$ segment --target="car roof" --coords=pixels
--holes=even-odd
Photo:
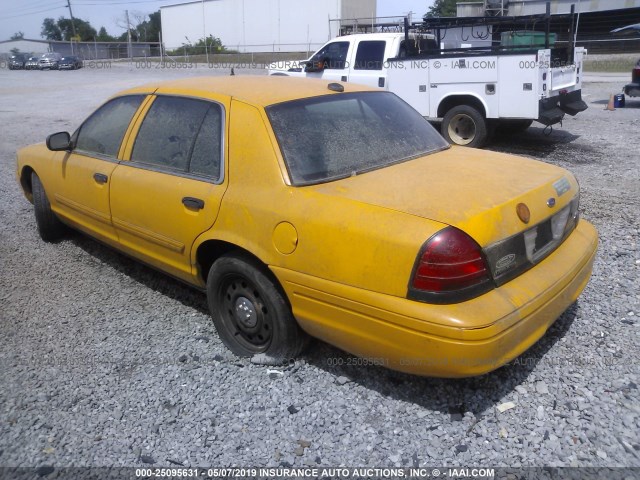
[[[325,79],[317,79],[299,78],[284,76],[267,76],[255,75],[235,76],[199,77],[193,77],[151,84],[121,92],[116,96],[138,93],[163,93],[190,96],[200,96],[205,97],[213,93],[227,96],[258,106],[266,106],[298,99],[338,93],[329,89],[329,84],[336,83]],[[344,92],[371,91],[380,90],[370,87],[346,83],[340,83],[344,88]]]

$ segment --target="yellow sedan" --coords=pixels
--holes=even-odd
[[[124,91],[104,103],[72,134],[61,132],[50,135],[45,143],[19,150],[16,175],[25,195],[33,203],[39,234],[45,242],[60,239],[67,227],[75,228],[155,268],[205,291],[218,335],[233,353],[267,363],[282,363],[299,355],[312,335],[375,364],[420,375],[455,377],[478,375],[500,367],[528,349],[577,298],[589,280],[597,246],[597,231],[579,216],[579,186],[572,173],[558,167],[518,157],[448,145],[426,120],[394,94],[349,84],[283,77],[233,77],[181,79]]]

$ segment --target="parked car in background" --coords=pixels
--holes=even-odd
[[[11,56],[8,63],[9,70],[25,69],[25,64],[28,58],[28,54],[20,54],[20,53]]]
[[[39,60],[39,56],[30,56],[27,60],[25,64],[25,69],[29,70],[38,69]]]
[[[83,60],[76,56],[64,56],[57,65],[60,70],[73,70],[78,69],[83,67]]]
[[[631,82],[625,86],[623,90],[625,94],[632,97],[636,97],[640,96],[640,58],[632,71],[632,77]]]
[[[43,241],[57,240],[68,225],[204,291],[219,336],[231,351],[261,363],[283,363],[302,352],[309,334],[383,366],[416,374],[453,377],[478,375],[496,369],[528,349],[578,297],[589,280],[598,242],[596,228],[579,216],[579,187],[576,178],[564,168],[524,158],[449,145],[424,117],[393,93],[352,83],[281,77],[229,77],[191,78],[134,88],[109,99],[74,132],[55,132],[43,143],[19,150],[15,172],[26,198],[34,204],[36,224]]]
[[[62,54],[55,52],[46,53],[42,54],[40,58],[38,63],[38,67],[40,70],[49,69],[57,69],[59,63],[62,58]]]

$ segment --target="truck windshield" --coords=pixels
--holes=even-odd
[[[448,148],[448,144],[432,126],[416,111],[397,96],[389,92],[358,92],[324,96],[287,102],[270,106],[266,110],[283,155],[292,185],[305,185],[322,183],[362,173],[405,161]]]

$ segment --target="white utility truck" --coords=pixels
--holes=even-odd
[[[485,36],[491,35],[491,28],[499,24],[520,25],[524,17],[434,19],[410,26],[405,19],[404,32],[357,33],[338,37],[328,42],[307,60],[274,63],[269,66],[269,74],[321,78],[333,81],[352,82],[387,89],[401,97],[429,120],[441,121],[441,133],[451,143],[476,147],[484,145],[496,127],[514,130],[525,129],[535,120],[548,127],[561,122],[565,114],[574,115],[588,108],[581,98],[582,61],[586,51],[573,43],[573,15],[571,15],[571,32],[565,46],[550,48],[549,22],[546,32],[510,32],[497,46],[441,48],[442,28],[459,28],[466,23],[471,23],[469,35],[481,36],[476,32],[486,27]],[[518,44],[517,38],[540,41],[543,36],[543,47]],[[551,19],[549,14],[525,17],[528,22]],[[505,38],[517,39],[506,43]]]

